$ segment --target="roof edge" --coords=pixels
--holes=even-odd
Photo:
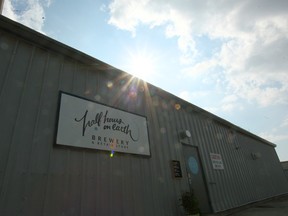
[[[96,67],[98,69],[116,69],[116,68],[87,54],[58,41],[49,37],[46,35],[41,33],[13,20],[6,17],[0,14],[0,25],[2,29],[9,33],[19,36],[27,41],[35,43],[42,48],[48,49],[85,64]]]

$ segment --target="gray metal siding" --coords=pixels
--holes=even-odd
[[[161,109],[149,110],[153,102],[141,100],[148,92],[138,91],[138,96],[135,103],[128,95],[132,87],[127,84],[130,77],[119,78],[119,73],[112,71],[105,73],[84,65],[72,59],[68,59],[47,50],[43,50],[31,44],[7,34],[1,33],[1,44],[5,46],[0,51],[1,61],[5,61],[1,69],[1,119],[1,192],[0,215],[7,215],[110,215],[179,215],[178,199],[180,194],[180,189],[185,188],[185,181],[172,179],[169,160],[181,157],[180,152],[175,152],[174,146],[170,147],[167,135],[171,136],[167,127],[167,133],[159,133],[158,118],[161,114]],[[116,153],[111,159],[108,152],[102,152],[54,146],[55,138],[55,128],[57,124],[57,114],[59,90],[68,92],[127,110],[147,115],[149,119],[149,129],[151,144],[151,158]],[[113,88],[107,87],[107,82],[113,82]],[[177,136],[173,139],[177,142]]]
[[[70,49],[61,46],[61,51],[57,52],[58,43],[48,42],[57,48],[43,46],[48,41],[43,37],[43,41],[29,42],[28,35],[36,36],[26,29],[26,40],[2,30],[0,34],[0,131],[0,215],[106,215],[181,215],[182,211],[179,205],[180,193],[189,189],[188,185],[181,143],[178,136],[179,131],[186,129],[191,131],[192,137],[187,143],[198,147],[203,167],[213,211],[217,212],[287,192],[288,183],[283,180],[284,175],[274,148],[244,133],[239,132],[239,128],[233,129],[233,125],[226,126],[204,111],[146,83],[133,81],[129,75],[104,65],[92,65],[84,63],[85,57],[74,54],[69,57]],[[149,134],[151,157],[144,157],[117,153],[111,159],[108,152],[93,150],[55,146],[55,139],[59,100],[59,91],[64,91],[128,111],[147,116]],[[222,155],[225,170],[213,170],[209,153],[218,153]],[[179,160],[182,166],[183,178],[173,179],[170,167],[171,160]],[[251,152],[261,152],[262,157],[257,160],[252,160]],[[175,104],[180,104],[181,108],[175,108]]]
[[[281,162],[282,167],[285,175],[286,175],[287,180],[288,182],[288,161],[283,161],[285,162]]]
[[[285,176],[286,174],[286,176],[288,182],[288,170],[286,170],[288,169],[284,170]]]
[[[199,113],[188,107],[181,110],[174,109],[177,128],[170,131],[175,131],[183,129],[187,129],[191,131],[192,137],[189,144],[198,146],[201,156],[213,210],[217,212],[243,205],[259,200],[267,198],[284,193],[287,193],[288,189],[287,184],[283,178],[279,165],[279,160],[273,147],[263,143],[242,133],[234,131],[235,135],[231,135],[231,128],[218,123],[213,119]],[[224,166],[224,170],[213,170],[209,153],[218,153],[222,155]],[[262,157],[257,160],[252,160],[251,153],[261,151]],[[166,126],[172,123],[167,121]],[[163,121],[159,116],[159,122]],[[173,139],[169,139],[173,142]]]
[[[198,137],[194,141],[201,151],[203,161],[205,170],[213,208],[216,212],[239,206],[258,200],[267,198],[284,193],[288,192],[287,183],[284,179],[279,166],[279,160],[273,147],[262,143],[241,133],[237,133],[233,142],[229,139],[229,131],[231,130],[211,121],[211,119],[201,119],[201,116],[197,116],[199,120],[194,121],[190,128],[193,134]],[[213,170],[209,154],[210,153],[218,153],[222,155],[224,166],[224,170]],[[257,160],[253,160],[251,156],[252,152],[260,152],[263,156]]]

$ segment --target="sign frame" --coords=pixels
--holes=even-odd
[[[210,157],[213,169],[216,170],[224,170],[224,166],[223,161],[221,154],[215,153],[210,153]]]
[[[115,107],[69,93],[63,91],[59,91],[59,96],[57,122],[55,142],[56,145],[63,146],[95,150],[100,151],[109,151],[113,153],[121,153],[128,154],[151,157],[150,141],[149,134],[147,117]],[[70,101],[72,104],[66,105]],[[69,126],[69,122],[74,125]],[[75,130],[77,130],[77,135],[75,135]],[[116,118],[117,113],[120,117]],[[79,108],[84,110],[79,111]],[[74,105],[75,108],[71,107]],[[92,133],[91,131],[95,129]]]

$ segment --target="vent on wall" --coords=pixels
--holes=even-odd
[[[183,130],[179,132],[178,133],[178,134],[180,141],[182,144],[186,144],[190,145],[190,139],[188,138],[191,138],[191,134],[189,130]]]
[[[185,131],[180,131],[179,135],[180,137],[180,139],[186,139],[191,137],[191,134],[189,130],[183,130]]]

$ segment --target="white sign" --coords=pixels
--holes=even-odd
[[[61,98],[59,114],[58,127],[56,143],[62,145],[112,151],[144,155],[150,155],[149,142],[146,117],[126,112],[104,105],[77,97],[65,93],[61,93]]]
[[[211,162],[212,162],[213,169],[224,170],[224,167],[221,155],[219,154],[214,153],[210,153]]]

